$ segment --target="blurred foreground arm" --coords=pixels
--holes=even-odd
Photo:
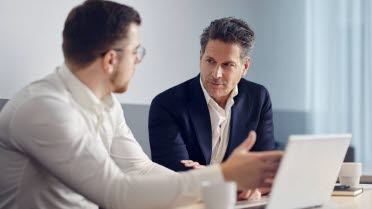
[[[249,152],[255,142],[256,138],[256,133],[252,130],[249,135],[245,141],[238,147],[234,150],[232,154],[225,162],[221,164],[221,168],[226,181],[233,181],[237,182],[239,189],[245,190],[259,188],[261,187],[266,188],[270,188],[278,168],[282,155],[282,151],[253,152]]]

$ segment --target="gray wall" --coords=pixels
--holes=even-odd
[[[280,144],[281,148],[286,144],[287,139],[290,134],[302,134],[307,132],[306,128],[308,115],[302,112],[275,111],[274,111],[273,115],[274,121],[274,132],[276,141]],[[124,104],[123,107],[126,120],[129,126],[146,153],[150,156],[151,151],[149,147],[148,128],[148,121],[149,105],[138,105]]]
[[[149,145],[148,133],[148,129],[147,125],[148,121],[149,105],[141,105],[123,104],[124,114],[128,125],[131,129],[133,133],[137,140],[141,145],[146,154],[150,157],[151,155],[151,151]],[[277,141],[283,145],[290,134],[298,134],[306,132],[306,115],[301,112],[294,112],[274,111],[274,118],[275,136]],[[3,106],[8,101],[4,99],[0,99],[0,111]]]
[[[302,134],[307,132],[306,128],[308,115],[302,112],[274,111],[273,115],[274,121],[274,132],[276,141],[278,141],[282,149],[285,144],[287,139],[290,134]],[[128,125],[131,129],[134,135],[141,145],[146,153],[151,157],[151,153],[149,145],[148,128],[148,121],[149,105],[139,105],[123,104],[124,113]]]
[[[305,0],[259,0],[257,1],[247,1],[251,8],[248,12],[253,12],[252,17],[245,19],[251,24],[255,31],[256,39],[255,46],[252,57],[252,64],[246,78],[259,83],[267,87],[271,95],[274,109],[286,112],[307,112],[306,77],[306,61],[305,46],[306,42],[305,25]]]
[[[274,113],[275,134],[278,141],[285,142],[290,133],[302,134],[308,131],[308,117],[306,53],[305,46],[306,40],[305,27],[306,23],[305,0],[237,0],[233,1],[223,0],[180,0],[176,1],[166,0],[149,1],[145,0],[127,0],[122,1],[136,8],[141,14],[143,21],[141,29],[142,41],[147,50],[147,54],[143,62],[137,68],[136,74],[131,81],[128,92],[123,95],[118,95],[119,101],[124,104],[125,114],[129,125],[140,143],[144,146],[144,150],[149,154],[147,125],[148,107],[152,99],[158,93],[198,74],[199,70],[199,37],[203,29],[214,19],[227,16],[234,16],[246,20],[254,30],[256,34],[255,48],[252,55],[252,64],[246,78],[265,85],[271,94]],[[70,9],[79,3],[75,0],[25,1],[1,0],[0,5],[0,55],[0,99],[10,99],[15,92],[27,84],[48,74],[58,65],[63,62],[61,50],[61,34],[64,21]]]
[[[254,30],[256,34],[255,48],[252,55],[252,64],[246,78],[265,85],[271,93],[274,109],[282,111],[306,111],[305,48],[305,0],[237,0],[233,1],[223,0],[179,0],[175,1],[167,0],[150,1],[146,0],[129,0],[120,2],[124,2],[136,8],[142,16],[141,39],[147,50],[147,54],[143,62],[138,66],[127,93],[118,96],[120,103],[149,105],[152,99],[160,92],[198,74],[199,70],[199,37],[203,29],[214,19],[227,16],[234,16],[246,20]],[[0,98],[8,99],[12,97],[15,92],[27,84],[46,75],[63,62],[63,57],[61,51],[61,35],[64,21],[70,9],[80,2],[75,0],[46,0],[23,1],[3,0],[0,3],[0,55]]]
[[[122,105],[124,112],[125,117],[128,125],[131,129],[134,135],[137,140],[141,145],[146,154],[150,157],[151,157],[151,152],[149,144],[149,142],[148,125],[147,127],[148,122],[149,106],[147,105],[140,105],[124,104]]]
[[[274,132],[276,140],[278,143],[279,149],[283,149],[287,140],[288,136],[291,134],[301,134],[307,132],[306,128],[308,115],[301,112],[296,112],[274,111]],[[128,125],[131,129],[136,139],[139,143],[143,149],[146,154],[151,158],[151,152],[149,144],[148,129],[147,125],[148,121],[149,105],[139,105],[123,104],[124,114]],[[354,149],[350,147],[346,156],[345,159],[346,162],[353,162],[355,157],[354,156]],[[6,104],[7,100],[3,99],[0,99],[0,113],[2,108]]]

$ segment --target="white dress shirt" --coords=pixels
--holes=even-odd
[[[223,176],[219,165],[184,173],[175,173],[151,161],[143,151],[125,121],[121,105],[112,94],[100,101],[64,64],[52,74],[41,80],[28,85],[6,104],[0,114],[0,208],[21,209],[30,208],[49,209],[98,208],[97,204],[107,208],[143,209],[148,208],[168,208],[196,201],[200,196],[200,183],[207,180],[213,182],[223,182]]]
[[[200,80],[200,84],[202,88],[208,107],[211,122],[212,134],[212,152],[210,164],[214,164],[221,163],[223,159],[226,152],[227,147],[229,140],[230,128],[231,112],[231,108],[234,103],[234,98],[238,93],[238,88],[239,87],[235,86],[230,95],[223,110],[208,93]]]

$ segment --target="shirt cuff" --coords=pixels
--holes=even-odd
[[[201,185],[202,182],[206,181],[210,183],[220,183],[224,182],[224,178],[221,167],[219,164],[214,164],[216,165],[212,165],[205,167],[207,168],[202,168],[191,171],[196,173],[195,174],[195,175],[199,181],[199,185]]]
[[[181,185],[182,190],[180,192],[181,195],[175,200],[172,205],[173,207],[191,204],[201,200],[202,182],[215,183],[220,183],[224,182],[224,178],[222,172],[222,170],[219,164],[208,166],[204,168],[194,169],[190,171],[177,173],[181,178]]]

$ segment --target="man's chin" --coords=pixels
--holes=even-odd
[[[219,90],[217,91],[211,90],[208,92],[210,96],[214,98],[218,98],[224,96],[223,91]]]
[[[118,87],[117,86],[113,92],[119,94],[125,93],[127,91],[128,87],[128,85],[123,85],[125,86]]]

